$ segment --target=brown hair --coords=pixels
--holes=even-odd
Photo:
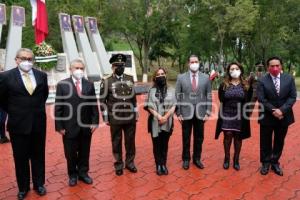
[[[238,67],[241,71],[240,79],[240,83],[241,83],[243,88],[245,89],[243,90],[247,90],[249,89],[249,85],[247,80],[245,80],[244,76],[243,78],[244,73],[244,69],[240,63],[236,62],[232,62],[229,64],[228,65],[226,69],[226,76],[223,82],[224,84],[224,88],[223,88],[224,90],[228,88],[232,79],[232,77],[230,75],[230,67],[233,65],[237,65]]]
[[[156,86],[155,79],[156,79],[156,75],[159,70],[163,70],[166,75],[167,75],[167,72],[165,68],[161,67],[158,68],[153,72],[152,79],[154,86]]]

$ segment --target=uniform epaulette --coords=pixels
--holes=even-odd
[[[129,74],[124,73],[124,75],[132,77],[134,76]]]
[[[107,79],[113,76],[111,75],[113,74],[108,74],[110,75],[106,75],[101,78],[103,79]]]

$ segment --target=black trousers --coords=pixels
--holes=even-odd
[[[18,135],[11,133],[10,134],[11,141],[15,166],[16,175],[18,187],[20,191],[24,191],[30,189],[30,164],[31,166],[32,180],[34,188],[44,185],[45,181],[45,148],[46,134],[40,132],[38,133],[32,133],[28,135]]]
[[[187,120],[183,120],[182,125],[182,132],[183,130],[182,139],[183,143],[182,160],[185,161],[190,161],[191,158],[190,153],[190,144],[192,128],[193,130],[193,161],[200,160],[202,151],[202,146],[204,138],[204,121],[200,119],[199,119],[194,115],[193,119]]]
[[[135,150],[135,139],[136,123],[130,123],[128,124],[120,124],[116,125],[114,124],[110,124],[111,137],[112,143],[112,149],[115,160],[114,166],[116,170],[119,170],[124,168],[124,164],[122,158],[122,132],[124,132],[125,146],[126,154],[125,165],[130,167],[134,166]]]
[[[6,136],[5,133],[6,129],[5,128],[5,124],[7,116],[7,114],[3,111],[0,109],[0,138],[4,138]]]
[[[288,127],[289,126],[279,126],[281,125],[270,126],[260,125],[260,161],[263,163],[271,163],[276,164],[278,163],[281,156],[284,145],[284,141],[287,133]],[[273,138],[273,134],[274,136],[274,142],[272,142]]]
[[[63,140],[65,157],[67,161],[67,168],[69,177],[86,176],[89,170],[89,162],[90,150],[92,134],[90,133],[85,132],[84,133],[82,129],[81,130],[77,136],[77,137],[73,138],[69,138],[63,137]]]
[[[6,136],[5,133],[5,122],[0,122],[0,139],[5,137]]]
[[[155,160],[156,165],[166,165],[168,149],[168,145],[169,139],[171,134],[168,132],[163,131],[159,133],[157,137],[152,137],[153,147],[153,152]]]

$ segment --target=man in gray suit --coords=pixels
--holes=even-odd
[[[209,76],[199,71],[199,58],[195,55],[191,55],[189,58],[189,70],[185,73],[178,75],[176,85],[176,95],[178,103],[176,113],[178,118],[182,125],[182,135],[183,149],[182,153],[183,167],[185,170],[189,169],[189,162],[191,159],[190,152],[190,148],[191,132],[193,127],[194,146],[193,144],[193,162],[197,168],[203,169],[204,167],[200,159],[202,150],[202,145],[204,138],[204,123],[207,119],[210,114],[211,110],[211,102],[212,104],[211,95],[211,83],[209,79]]]

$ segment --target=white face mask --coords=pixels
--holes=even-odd
[[[22,71],[27,72],[28,72],[32,69],[33,63],[29,61],[22,61],[19,65],[19,67]]]
[[[78,69],[74,71],[73,72],[72,74],[75,79],[79,80],[83,78],[84,74],[83,70],[79,69]]]
[[[193,72],[197,72],[199,69],[199,63],[193,63],[191,64],[190,65],[190,70]]]
[[[230,71],[230,76],[233,78],[239,78],[241,74],[241,71],[239,69],[235,69],[232,71]]]

